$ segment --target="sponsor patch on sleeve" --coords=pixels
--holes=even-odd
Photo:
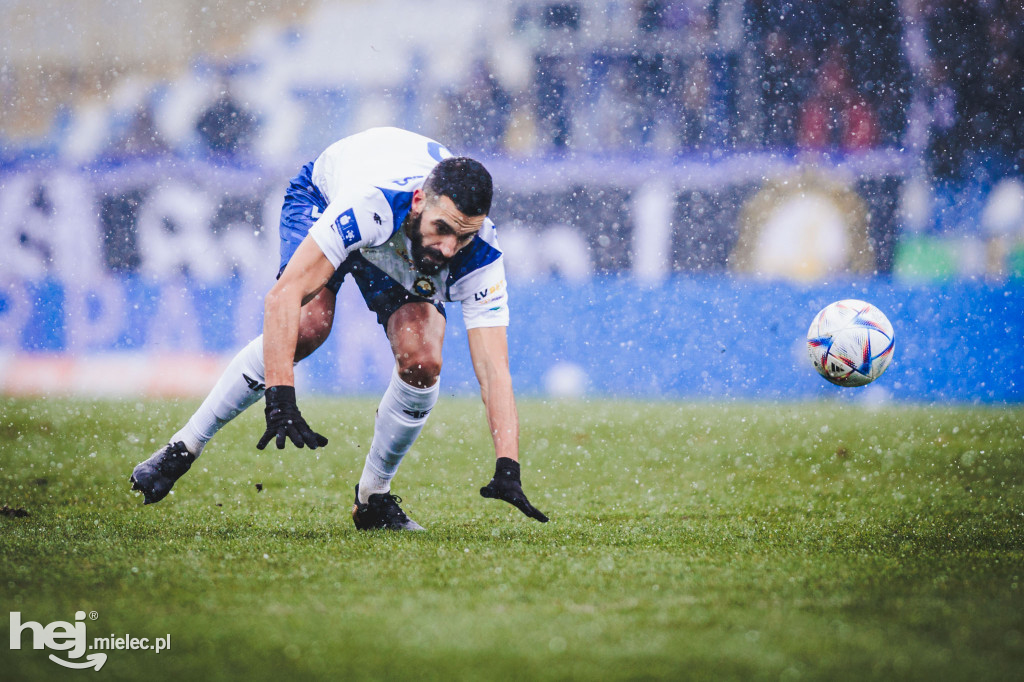
[[[485,304],[498,302],[504,299],[505,279],[485,289],[474,292],[473,297],[474,302],[485,303]]]
[[[346,249],[362,240],[360,231],[354,213],[353,209],[348,209],[340,214],[334,223],[334,227],[341,237]]]

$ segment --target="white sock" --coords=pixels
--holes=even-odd
[[[418,436],[439,396],[439,381],[429,388],[415,388],[400,379],[396,368],[393,372],[390,383],[378,408],[373,438],[359,483],[359,503],[366,503],[371,494],[390,492],[390,485],[404,456]]]
[[[198,457],[209,440],[227,423],[261,398],[265,390],[265,373],[263,353],[263,341],[262,334],[236,354],[206,398],[184,427],[171,437],[170,443],[182,441],[191,453]]]

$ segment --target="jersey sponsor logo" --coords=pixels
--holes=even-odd
[[[349,248],[361,240],[361,234],[357,222],[355,218],[353,209],[348,209],[339,215],[334,224],[334,227],[341,237],[344,245]]]
[[[413,289],[414,293],[427,298],[432,297],[436,292],[436,288],[432,280],[425,277],[420,277],[414,282]]]
[[[505,281],[503,280],[486,289],[474,292],[474,301],[485,301],[496,293],[505,288]],[[495,300],[500,300],[500,296],[499,298]]]
[[[373,219],[376,224],[378,225],[382,225],[382,219],[378,212],[377,214],[376,211],[373,215]]]
[[[265,384],[261,383],[244,373],[242,374],[243,378],[247,384],[250,390],[254,391],[265,390]]]

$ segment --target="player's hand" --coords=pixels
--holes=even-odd
[[[327,438],[313,431],[307,424],[297,407],[294,387],[281,385],[267,388],[265,393],[266,403],[265,412],[267,429],[256,445],[258,449],[263,450],[269,442],[276,437],[276,447],[283,450],[288,437],[297,448],[308,447],[312,449],[325,446],[328,442]]]
[[[480,495],[486,498],[500,499],[512,504],[529,517],[543,523],[548,521],[548,517],[533,506],[523,491],[520,478],[520,467],[518,462],[509,458],[497,458],[495,475],[488,485],[480,489]]]

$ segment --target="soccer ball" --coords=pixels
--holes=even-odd
[[[815,368],[827,381],[840,386],[862,386],[874,381],[886,370],[892,360],[894,348],[894,333],[892,325],[883,313],[871,304],[856,299],[848,299],[832,303],[818,313],[809,328],[807,338],[807,350]]]

